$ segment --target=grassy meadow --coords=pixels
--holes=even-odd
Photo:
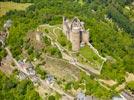
[[[8,11],[13,10],[25,10],[29,5],[30,7],[31,3],[22,3],[8,2],[0,2],[0,17],[6,14]]]

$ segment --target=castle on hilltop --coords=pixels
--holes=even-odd
[[[79,47],[83,47],[86,43],[87,45],[89,41],[89,34],[88,30],[85,30],[84,26],[84,22],[82,22],[76,17],[73,18],[73,20],[70,20],[65,17],[63,17],[63,33],[66,35],[68,40],[71,41],[72,45],[72,49],[73,51],[77,51],[81,48]]]

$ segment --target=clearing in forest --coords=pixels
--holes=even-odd
[[[94,52],[89,46],[86,46],[82,47],[79,51],[79,52],[74,55],[80,63],[84,64],[83,65],[92,67],[97,70],[100,70],[104,60],[102,59],[95,53]]]
[[[31,3],[22,3],[8,2],[0,2],[0,17],[4,15],[11,10],[25,10],[29,5],[30,7]]]

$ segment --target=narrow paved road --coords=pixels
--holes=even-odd
[[[21,68],[21,67],[18,63],[16,59],[14,59],[11,52],[8,47],[5,47],[5,49],[10,57],[11,57],[13,61],[16,65],[17,69],[18,69],[24,72],[25,73]]]
[[[40,79],[42,85],[47,86],[58,93],[64,96],[64,95],[68,97],[69,100],[74,100],[74,97],[68,94],[57,88],[53,87],[53,86],[48,84],[47,82],[46,84],[46,81]]]
[[[74,100],[74,97],[64,92],[64,91],[54,87],[46,83],[47,82],[41,79],[36,75],[37,76],[37,80],[38,78],[39,80],[41,83],[41,84],[46,86],[46,85],[50,88],[62,95],[64,95],[68,97],[69,99],[70,100]],[[8,47],[5,47],[6,50],[8,54],[12,59],[16,65],[17,69],[23,72],[27,75],[28,75],[28,73],[22,69],[20,65],[18,64],[17,60],[13,58],[12,54]],[[31,81],[33,81],[32,77],[31,79],[30,77]]]

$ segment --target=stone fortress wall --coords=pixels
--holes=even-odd
[[[89,34],[88,30],[85,30],[84,26],[84,22],[82,22],[76,17],[75,17],[71,20],[70,20],[65,17],[63,17],[63,32],[67,37],[68,40],[71,41],[72,45],[72,49],[73,51],[77,51],[81,48],[80,47],[84,46],[84,45],[89,43]]]

